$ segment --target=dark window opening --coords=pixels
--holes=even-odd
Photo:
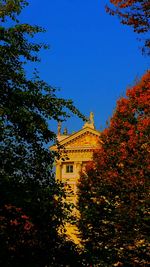
[[[73,165],[66,165],[66,173],[73,173]]]

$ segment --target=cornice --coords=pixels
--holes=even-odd
[[[88,134],[100,137],[101,133],[98,131],[89,127],[86,127],[73,134],[67,137],[61,141],[60,140],[59,145],[64,147],[65,149],[65,146],[73,142],[74,141],[75,141],[81,137],[87,134]],[[52,150],[57,150],[57,145],[54,145],[49,148]],[[73,148],[66,148],[68,152],[68,150],[73,150]],[[83,151],[85,149],[87,149],[87,146],[86,148],[82,147]],[[79,148],[74,148],[74,150],[79,150]],[[93,144],[91,147],[92,150],[93,146]]]
[[[68,153],[71,152],[80,152],[91,151],[92,152],[99,149],[99,147],[97,146],[93,147],[95,146],[87,147],[88,146],[84,147],[76,147],[72,148],[74,147],[64,149],[64,152]]]

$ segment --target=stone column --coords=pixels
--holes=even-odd
[[[77,179],[75,180],[78,180],[80,176],[80,174],[82,167],[82,163],[83,162],[79,161],[76,163],[77,171]]]
[[[82,163],[83,162],[80,161],[76,162],[76,172],[75,185],[75,200],[77,197],[76,193],[77,195],[77,186],[78,180],[80,177],[80,172],[82,168]]]

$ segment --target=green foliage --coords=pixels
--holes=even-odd
[[[82,242],[85,249],[85,257],[88,264],[94,266],[122,266],[126,267],[137,266],[149,266],[149,243],[150,201],[149,194],[150,190],[149,175],[150,168],[149,153],[150,102],[150,72],[147,72],[137,84],[127,91],[127,97],[119,99],[116,109],[110,122],[110,126],[103,132],[101,138],[102,144],[98,152],[95,153],[93,161],[87,165],[86,172],[82,173],[79,183],[79,201],[78,205],[81,216],[79,222],[79,229],[81,233]]]
[[[71,100],[65,100],[56,96],[56,91],[38,76],[37,71],[32,75],[28,75],[25,70],[25,65],[29,62],[35,62],[39,61],[38,51],[42,48],[47,48],[46,44],[38,44],[31,41],[36,33],[40,33],[44,31],[41,27],[22,24],[18,21],[18,16],[23,8],[27,5],[27,1],[12,0],[0,1],[0,16],[1,20],[0,33],[0,87],[1,93],[0,97],[1,129],[0,135],[1,153],[1,163],[0,194],[1,198],[0,207],[1,252],[0,253],[2,266],[33,266],[61,266],[57,261],[59,253],[61,254],[67,243],[58,235],[58,231],[60,224],[62,226],[67,217],[69,212],[67,206],[62,201],[63,192],[59,185],[55,182],[53,171],[53,164],[55,154],[48,149],[49,142],[56,142],[56,137],[54,133],[50,128],[50,124],[52,120],[59,121],[65,120],[72,112],[82,118],[82,114],[75,108]],[[19,210],[28,217],[32,227],[27,234],[23,223],[20,219],[21,214],[16,212]],[[73,254],[74,249],[70,247],[70,253]],[[12,221],[16,221],[16,225],[12,225]],[[62,267],[68,264],[66,261]],[[7,207],[13,208],[7,210]],[[29,76],[33,76],[30,80]]]
[[[19,15],[22,9],[23,8],[28,5],[27,1],[25,0],[1,0],[0,5],[0,16],[3,22],[7,20],[9,16],[12,20],[17,21],[18,21],[16,17],[16,15]]]

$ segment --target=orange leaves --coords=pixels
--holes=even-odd
[[[143,76],[141,80],[138,84],[134,86],[130,89],[128,89],[126,94],[127,96],[130,100],[131,103],[132,101],[132,106],[136,105],[136,109],[139,108],[139,109],[143,109],[144,112],[150,112],[150,71],[146,71],[148,72],[144,75]]]
[[[118,100],[117,105],[118,103],[118,110],[117,108],[118,112],[123,113],[128,112],[128,100],[124,98],[120,98],[122,99]]]
[[[124,8],[128,7],[132,5],[137,1],[135,0],[110,0],[110,2],[116,6],[118,6],[120,8]]]
[[[94,160],[87,167],[85,172],[87,181],[89,176],[93,180],[95,176],[100,181],[107,181],[115,188],[116,184],[124,186],[124,188],[133,188],[142,185],[146,182],[149,175],[150,165],[148,154],[150,150],[149,146],[150,122],[150,72],[148,71],[143,76],[133,87],[127,90],[126,97],[123,97],[117,101],[116,109],[110,121],[110,126],[105,130],[103,132],[101,136],[103,143],[100,149],[94,155]]]
[[[137,128],[139,132],[143,133],[144,132],[147,130],[150,130],[150,117],[148,118],[144,118],[140,120],[139,121]]]
[[[110,122],[110,126],[102,133],[103,143],[101,150],[97,153],[100,155],[95,156],[96,166],[99,170],[101,174],[111,180],[120,179],[122,175],[129,181],[130,180],[131,184],[144,178],[145,172],[145,167],[147,171],[149,168],[149,164],[146,159],[148,156],[148,142],[150,130],[150,117],[147,115],[150,110],[150,89],[149,85],[150,75],[149,70],[136,85],[131,88],[127,90],[126,97],[122,98],[117,101],[117,106],[113,116]]]
[[[144,0],[110,0],[110,1],[114,8],[112,8],[108,6],[106,6],[106,12],[107,12],[111,15],[116,15],[120,20],[122,24],[125,24],[133,27],[134,31],[140,34],[147,33],[149,32],[150,26],[150,18],[149,14],[150,6],[150,1]],[[150,45],[150,41],[149,36],[147,36],[144,41],[145,42],[144,46],[148,49],[147,54],[149,54]]]
[[[94,155],[93,162],[88,165],[79,182],[79,189],[78,193],[79,199],[79,208],[81,215],[81,222],[80,229],[83,234],[83,244],[90,250],[88,254],[93,255],[96,250],[96,255],[104,255],[102,263],[108,262],[110,266],[147,266],[145,260],[148,256],[148,237],[147,233],[149,223],[148,218],[149,206],[148,208],[149,195],[148,197],[149,185],[150,159],[149,155],[150,149],[149,145],[150,133],[149,127],[150,125],[150,118],[149,114],[150,110],[149,93],[149,73],[147,72],[139,82],[127,91],[126,97],[120,99],[117,103],[116,109],[110,121],[110,126],[100,135],[103,142],[100,149]],[[143,264],[137,264],[135,260],[139,263]]]
[[[128,134],[129,136],[133,136],[135,134],[135,130],[133,126],[131,129],[130,127],[130,131],[129,129]]]

